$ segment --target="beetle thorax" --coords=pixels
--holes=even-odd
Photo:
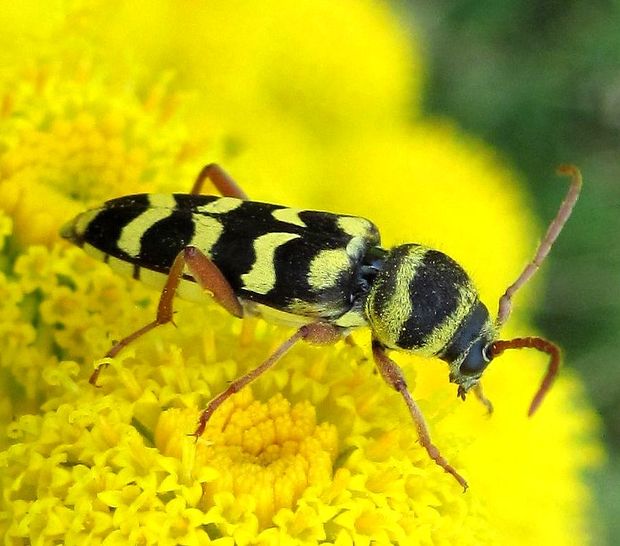
[[[469,317],[474,316],[481,329],[490,323],[487,310],[479,301],[477,291],[465,271],[452,259],[444,253],[421,245],[407,244],[392,249],[386,258],[382,268],[371,288],[366,303],[366,314],[375,336],[384,346],[393,349],[409,351],[423,356],[438,356],[447,360],[444,355],[450,353],[450,361],[465,358],[460,353],[465,352],[477,337],[459,340],[458,333]],[[455,347],[454,340],[459,341]]]

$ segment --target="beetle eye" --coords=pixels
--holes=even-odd
[[[487,366],[490,360],[486,350],[487,345],[483,339],[481,338],[472,345],[465,358],[459,368],[460,373],[467,376],[477,376],[481,374]]]

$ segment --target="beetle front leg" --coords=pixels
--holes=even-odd
[[[248,200],[248,197],[244,191],[224,169],[217,164],[212,163],[205,166],[200,172],[194,184],[190,193],[194,195],[200,194],[205,181],[209,179],[213,184],[222,196],[238,198],[244,200]]]
[[[482,386],[480,382],[477,382],[472,389],[476,397],[479,401],[481,403],[485,406],[488,415],[492,414],[494,410],[492,402],[485,396]]]
[[[218,303],[233,315],[240,318],[243,316],[243,308],[233,289],[219,269],[209,258],[196,247],[189,246],[182,250],[176,257],[171,267],[165,284],[161,294],[155,319],[118,342],[106,353],[105,358],[113,358],[124,348],[156,327],[173,321],[173,299],[186,266],[200,287],[209,292]],[[89,377],[89,382],[95,386],[101,370],[108,364],[100,364]]]
[[[300,340],[315,344],[333,344],[341,338],[342,332],[340,328],[327,323],[318,322],[303,325],[289,338],[285,341],[262,363],[254,369],[232,381],[226,389],[211,400],[200,416],[197,428],[192,435],[198,438],[202,435],[211,416],[228,398],[242,389],[272,367]]]
[[[402,371],[396,363],[388,357],[383,346],[377,341],[373,339],[372,346],[373,356],[376,364],[384,380],[403,397],[408,407],[416,427],[420,443],[426,450],[431,459],[448,473],[452,475],[463,488],[467,491],[468,486],[467,482],[448,462],[441,454],[438,449],[432,442],[428,428],[422,413],[410,394]]]

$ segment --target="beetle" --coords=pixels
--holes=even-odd
[[[138,194],[113,199],[78,215],[61,229],[61,235],[116,270],[162,289],[155,319],[116,343],[105,356],[113,359],[126,346],[158,326],[172,321],[174,295],[200,301],[205,291],[234,317],[250,315],[282,320],[298,329],[257,367],[233,381],[201,412],[194,435],[198,439],[214,411],[227,399],[277,363],[300,340],[321,345],[334,343],[360,327],[368,326],[372,333],[372,356],[384,380],[403,397],[417,430],[419,441],[433,461],[454,477],[466,491],[468,483],[434,446],[423,416],[409,390],[400,367],[386,354],[391,349],[429,357],[437,357],[449,363],[449,381],[458,385],[458,396],[464,400],[470,390],[492,411],[480,385],[480,378],[490,362],[508,349],[532,348],[550,355],[548,369],[528,409],[532,416],[550,388],[560,365],[560,348],[549,340],[537,337],[499,340],[499,331],[510,315],[513,296],[532,276],[540,266],[572,212],[583,183],[579,169],[570,165],[559,166],[558,173],[572,177],[567,194],[531,261],[500,298],[497,316],[493,321],[470,278],[458,263],[442,252],[419,244],[404,244],[387,250],[381,247],[378,228],[367,219],[251,201],[231,177],[219,166],[211,163],[202,169],[189,194]],[[202,195],[204,181],[209,179],[222,196]],[[90,383],[96,385],[103,363],[90,376]]]

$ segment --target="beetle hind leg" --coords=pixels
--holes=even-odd
[[[204,184],[207,179],[210,180],[222,196],[238,198],[244,200],[248,200],[248,196],[244,191],[226,171],[217,164],[211,163],[202,168],[190,192],[193,196],[201,193]]]
[[[255,368],[231,382],[228,387],[209,402],[205,409],[201,412],[196,430],[191,435],[198,439],[203,433],[209,420],[215,411],[231,396],[239,391],[275,365],[298,341],[302,340],[309,343],[322,345],[333,344],[341,338],[342,333],[341,329],[328,323],[318,322],[301,326],[295,333],[281,344],[268,358]]]
[[[106,353],[105,358],[113,358],[128,345],[155,328],[173,321],[173,299],[186,267],[201,288],[209,292],[216,301],[230,313],[240,319],[243,315],[243,308],[233,289],[219,269],[205,254],[195,247],[189,246],[182,250],[176,257],[171,267],[159,301],[155,319],[119,341]],[[108,364],[101,364],[94,370],[89,379],[90,384],[96,386],[100,371]]]

